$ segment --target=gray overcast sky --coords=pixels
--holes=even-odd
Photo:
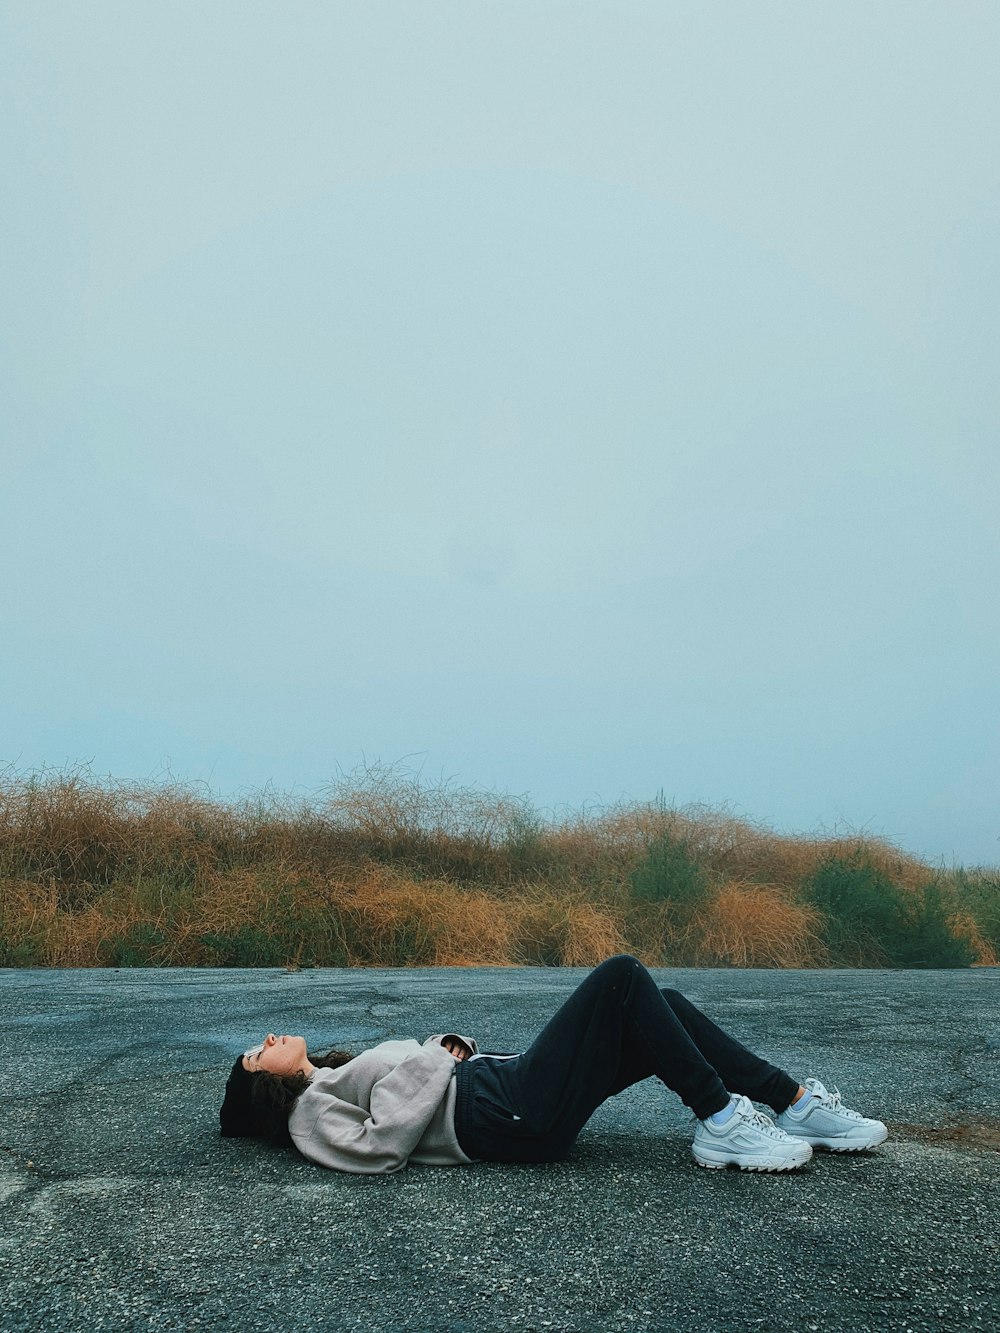
[[[1000,7],[993,3],[467,3],[22,3],[0,8],[0,401],[2,405],[0,760],[20,770],[85,761],[119,778],[205,780],[224,797],[267,784],[310,791],[367,757],[530,796],[542,809],[656,796],[719,805],[785,830],[864,828],[944,863],[1000,862],[997,384],[1000,206]]]

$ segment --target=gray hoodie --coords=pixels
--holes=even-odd
[[[421,1045],[415,1040],[386,1041],[364,1052],[337,1069],[317,1069],[289,1114],[289,1129],[294,1145],[306,1158],[323,1166],[355,1173],[392,1173],[406,1166],[409,1161],[433,1165],[456,1165],[470,1162],[459,1146],[454,1125],[456,1059],[442,1044],[443,1035],[434,1035]],[[477,1044],[467,1037],[461,1038],[474,1054]]]

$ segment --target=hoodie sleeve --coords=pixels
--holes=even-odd
[[[443,1101],[456,1068],[456,1059],[442,1046],[406,1042],[408,1053],[388,1071],[373,1061],[372,1068],[376,1076],[370,1085],[344,1089],[344,1096],[335,1085],[317,1082],[300,1097],[289,1118],[289,1129],[295,1147],[307,1158],[327,1167],[357,1173],[391,1173],[405,1167]],[[364,1078],[364,1055],[345,1065],[355,1083]],[[366,1054],[375,1057],[377,1049]]]

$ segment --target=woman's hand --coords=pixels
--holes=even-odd
[[[454,1057],[457,1061],[462,1061],[468,1058],[472,1053],[469,1047],[457,1037],[452,1035],[444,1038],[442,1044]]]
[[[465,1060],[476,1054],[478,1047],[474,1038],[464,1038],[461,1034],[449,1033],[442,1034],[438,1033],[427,1038],[424,1044],[436,1043],[444,1047],[455,1059],[460,1061]]]

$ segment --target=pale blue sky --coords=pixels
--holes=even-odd
[[[20,771],[85,762],[118,778],[203,780],[224,797],[265,784],[308,792],[367,758],[530,796],[541,809],[654,797],[721,805],[784,830],[865,829],[945,864],[1000,861],[997,409],[1000,8],[993,3],[427,3],[23,3],[0,7],[0,401],[2,405],[0,759]]]

